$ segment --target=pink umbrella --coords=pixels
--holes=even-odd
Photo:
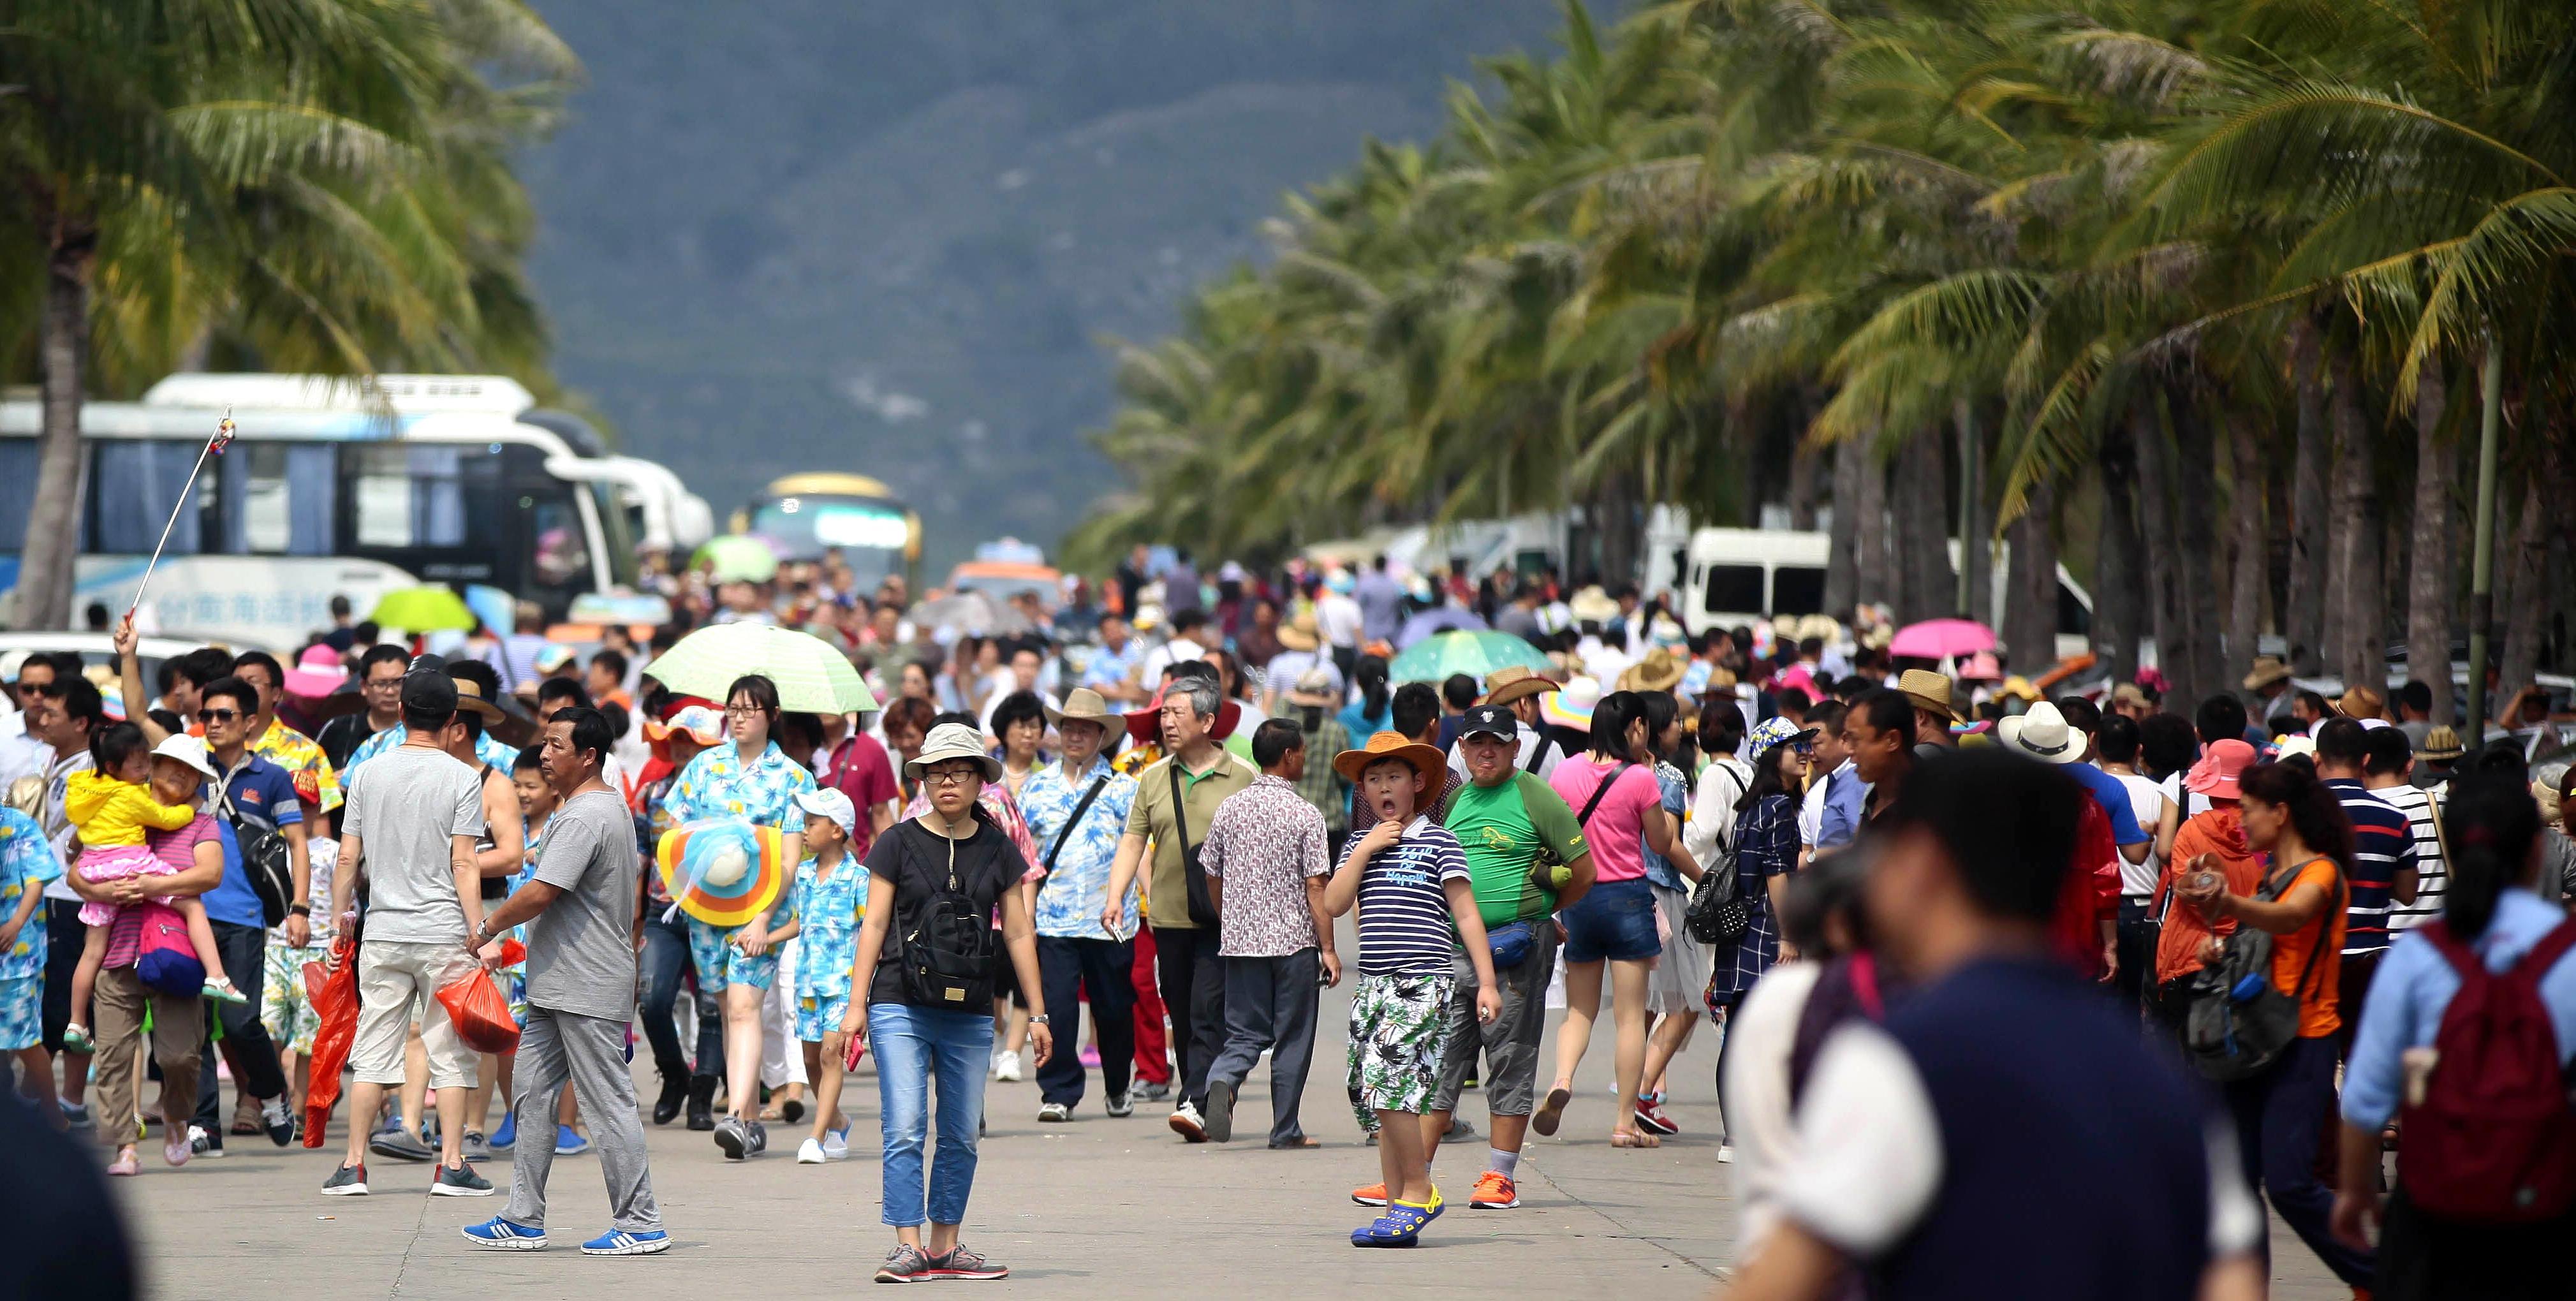
[[[1910,625],[1897,631],[1889,647],[1890,656],[1929,659],[1952,659],[1990,651],[1996,647],[1996,635],[1984,624],[1970,620],[1947,618],[1930,620]]]

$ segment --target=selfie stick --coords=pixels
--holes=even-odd
[[[220,456],[235,437],[236,428],[229,405],[215,433],[201,453],[173,507],[169,520],[140,581],[133,601],[129,606],[129,618],[138,608],[148,588],[149,580],[174,528],[177,517],[185,509],[197,480],[209,456]]]

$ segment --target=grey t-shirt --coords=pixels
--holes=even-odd
[[[562,804],[549,820],[530,878],[561,888],[565,892],[528,924],[526,998],[532,1006],[623,1022],[634,1016],[637,960],[632,938],[640,865],[631,813],[615,793],[602,789],[574,796]]]
[[[479,837],[485,829],[479,772],[443,751],[405,744],[369,761],[352,775],[343,813],[343,838],[359,837],[369,901],[364,921],[366,940],[463,945],[467,933],[452,866],[452,836]]]

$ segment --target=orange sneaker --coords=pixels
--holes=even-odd
[[[1483,1173],[1472,1190],[1470,1204],[1471,1209],[1510,1209],[1519,1207],[1515,1182],[1498,1171],[1489,1170]]]
[[[1360,1205],[1374,1207],[1385,1207],[1389,1204],[1388,1192],[1385,1184],[1382,1182],[1353,1190],[1351,1197],[1353,1202]]]

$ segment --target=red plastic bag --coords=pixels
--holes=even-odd
[[[436,992],[437,1001],[444,1007],[460,1039],[478,1052],[498,1055],[516,1052],[521,1033],[506,999],[491,974],[479,966]],[[508,966],[524,960],[524,947],[514,939],[502,943],[501,965]]]
[[[354,1037],[359,1009],[353,944],[345,935],[335,941],[334,952],[339,959],[336,971],[319,962],[307,962],[302,970],[318,1025],[310,1060],[303,1147],[313,1149],[323,1147],[328,1120],[341,1092],[341,1077]]]

